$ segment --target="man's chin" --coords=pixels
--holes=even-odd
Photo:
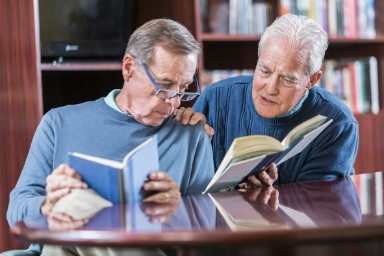
[[[276,112],[266,109],[260,108],[262,109],[258,109],[256,110],[259,115],[265,118],[273,118],[277,116],[279,116],[279,114],[276,114]]]
[[[167,118],[169,118],[169,116],[164,116],[166,117],[159,118],[148,120],[149,121],[145,123],[148,123],[145,125],[155,127],[162,125]]]

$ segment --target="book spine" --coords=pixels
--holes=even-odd
[[[367,0],[366,7],[367,28],[366,32],[366,36],[370,38],[374,38],[376,36],[375,21],[375,13],[374,0]]]
[[[371,105],[372,111],[372,113],[377,114],[378,114],[380,109],[379,104],[379,100],[378,81],[378,66],[377,59],[374,57],[370,57],[369,60],[370,72],[371,92],[371,101],[372,107]]]
[[[119,170],[118,173],[118,186],[119,202],[121,204],[125,204],[127,199],[125,195],[124,181],[124,177],[123,172],[125,170]]]

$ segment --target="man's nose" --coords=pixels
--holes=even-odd
[[[274,94],[278,93],[278,84],[279,80],[277,75],[272,75],[274,76],[269,77],[265,84],[265,90],[270,94]]]
[[[165,102],[171,104],[175,109],[179,107],[181,104],[181,96],[179,95],[176,96],[170,99],[166,99]]]

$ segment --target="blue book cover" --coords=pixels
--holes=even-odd
[[[159,171],[160,167],[159,166],[158,146],[156,137],[152,137],[133,150],[125,157],[124,162],[123,179],[124,181],[125,195],[127,198],[128,202],[137,202],[142,200],[145,195],[144,191],[142,188],[144,183],[147,179],[148,174],[153,171]]]
[[[150,172],[159,170],[159,162],[158,153],[157,136],[152,136],[126,155],[123,162],[119,162],[103,158],[91,156],[76,152],[69,153],[69,166],[77,171],[84,182],[88,184],[88,187],[96,191],[101,196],[114,204],[133,202],[140,201],[144,195],[142,188],[143,184],[147,180],[147,176]]]

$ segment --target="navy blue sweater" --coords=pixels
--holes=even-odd
[[[311,88],[308,95],[299,110],[287,116],[272,118],[265,118],[257,114],[252,97],[252,76],[239,76],[220,81],[207,87],[194,105],[194,111],[203,113],[207,118],[207,123],[214,128],[215,134],[212,141],[215,167],[219,166],[226,152],[235,138],[248,135],[266,135],[271,136],[281,141],[292,128],[306,120],[318,114],[326,116],[334,121],[312,143],[305,148],[303,152],[283,163],[278,167],[279,173],[278,183],[289,183],[298,181],[331,178],[339,176],[346,176],[353,173],[353,167],[358,147],[358,125],[351,111],[334,95],[318,87]]]

